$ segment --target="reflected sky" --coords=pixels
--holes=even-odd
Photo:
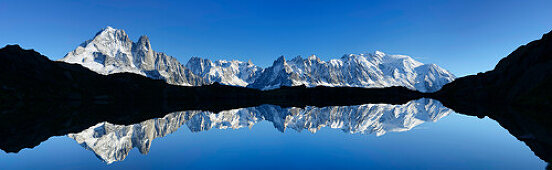
[[[163,117],[125,126],[102,122],[81,132],[61,137],[54,137],[32,149],[25,149],[17,154],[1,154],[0,167],[11,169],[16,168],[107,168],[202,168],[214,169],[225,168],[239,169],[246,168],[341,168],[411,169],[468,168],[488,169],[519,168],[544,169],[546,164],[532,153],[530,149],[502,128],[494,121],[487,118],[483,119],[456,114],[437,101],[428,99],[419,99],[402,105],[372,104],[349,106],[286,108],[270,105],[230,110],[215,113],[198,111],[185,111],[172,113]]]

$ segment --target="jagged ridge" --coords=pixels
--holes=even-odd
[[[252,84],[248,87],[263,89],[270,89],[277,88],[281,86],[292,86],[305,85],[309,87],[318,86],[328,86],[332,87],[339,86],[364,87],[379,87],[402,86],[406,87],[410,89],[425,92],[433,92],[438,90],[445,84],[454,80],[455,76],[449,72],[433,64],[423,64],[415,60],[408,56],[400,55],[389,55],[378,51],[373,54],[362,54],[358,55],[352,54],[346,55],[339,59],[334,59],[327,61],[323,61],[314,55],[305,59],[298,57],[288,61],[283,56],[277,59],[271,67],[266,68],[262,75]]]
[[[305,85],[309,87],[318,86],[384,87],[397,86],[403,86],[413,90],[425,92],[432,92],[438,90],[445,84],[454,80],[455,76],[449,72],[433,64],[422,64],[408,56],[400,55],[388,55],[378,51],[373,54],[346,55],[341,58],[328,61],[322,61],[314,55],[305,59],[298,57],[287,62],[284,57],[278,58],[273,65],[265,69],[257,66],[250,62],[218,60],[214,61],[193,57],[184,66],[174,58],[163,53],[152,50],[149,40],[146,36],[142,36],[136,43],[132,42],[124,31],[115,29],[110,26],[101,31],[91,40],[85,42],[64,57],[61,61],[80,64],[92,70],[102,74],[108,74],[122,72],[129,72],[136,73],[156,79],[162,79],[171,84],[197,86],[217,82],[222,84],[263,89],[272,89],[284,86],[292,86]]]
[[[153,51],[148,36],[141,36],[137,42],[135,43],[130,40],[124,30],[118,30],[111,27],[107,27],[96,34],[94,38],[83,43],[73,51],[68,53],[61,61],[72,63],[80,64],[100,74],[109,74],[123,72],[137,73],[155,79],[162,79],[171,84],[182,85],[202,85],[203,83],[201,78],[194,74],[187,68],[180,64],[177,59],[164,53]]]

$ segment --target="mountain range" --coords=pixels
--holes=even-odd
[[[155,79],[161,79],[170,84],[189,86],[195,86],[209,84],[216,82],[227,85],[247,87],[265,90],[277,88],[283,86],[297,86],[304,85],[308,87],[319,86],[379,87],[402,86],[423,92],[433,92],[438,90],[444,85],[454,80],[455,76],[446,70],[434,64],[424,64],[404,55],[391,55],[378,51],[372,54],[349,54],[337,59],[332,59],[328,61],[323,61],[314,55],[304,58],[299,56],[289,60],[282,56],[275,60],[272,66],[264,68],[255,65],[251,62],[219,60],[213,61],[196,57],[192,57],[185,66],[175,58],[164,53],[154,51],[147,36],[141,36],[137,42],[131,41],[125,31],[108,27],[95,35],[91,40],[87,40],[60,60],[65,62],[80,64],[100,74],[109,74],[123,72],[135,73]]]

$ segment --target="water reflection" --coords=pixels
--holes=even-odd
[[[314,134],[321,128],[326,127],[334,129],[339,129],[345,133],[373,134],[380,136],[390,132],[402,132],[407,131],[425,122],[434,122],[453,112],[437,101],[430,99],[418,99],[402,105],[380,104],[369,104],[350,106],[315,107],[309,106],[302,108],[293,107],[287,108],[271,105],[267,105],[222,111],[217,113],[197,111],[184,111],[171,113],[161,118],[150,119],[137,124],[125,126],[102,122],[78,133],[67,134],[70,138],[74,139],[85,148],[94,152],[98,158],[108,163],[124,160],[133,148],[137,148],[141,154],[145,154],[149,152],[152,141],[156,138],[165,136],[174,132],[185,124],[193,132],[199,132],[211,129],[236,129],[253,126],[257,123],[263,121],[271,122],[278,131],[285,132],[288,128],[299,132],[306,130]]]

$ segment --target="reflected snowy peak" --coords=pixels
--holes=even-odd
[[[378,104],[369,104],[350,106],[317,107],[309,106],[302,108],[283,108],[272,105],[263,105],[255,107],[228,110],[217,113],[198,111],[184,111],[171,113],[161,118],[152,119],[136,124],[125,126],[102,122],[79,133],[67,134],[70,138],[74,139],[85,148],[94,152],[99,158],[107,163],[124,160],[132,149],[137,148],[143,155],[148,153],[153,139],[163,137],[176,131],[184,124],[193,132],[199,132],[214,129],[236,129],[254,126],[257,122],[268,121],[279,131],[284,132],[288,129],[292,129],[298,132],[305,130],[315,134],[320,128],[327,127],[334,129],[340,129],[346,133],[374,134],[380,136],[388,132],[402,132],[407,131],[425,122],[435,122],[453,111],[445,107],[438,101],[430,99],[421,99],[411,101],[402,105]]]

